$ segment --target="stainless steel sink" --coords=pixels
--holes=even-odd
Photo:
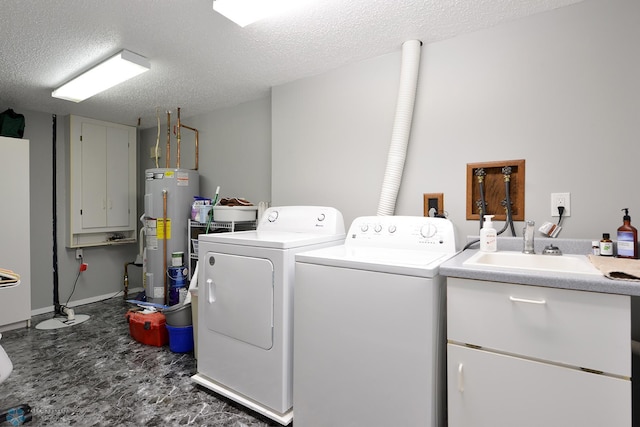
[[[464,266],[482,269],[500,269],[527,270],[570,273],[577,274],[586,274],[603,275],[596,267],[594,267],[591,263],[586,255],[575,255],[567,254],[560,256],[533,254],[525,254],[520,252],[500,251],[498,252],[479,252],[475,254],[467,260],[463,262]]]

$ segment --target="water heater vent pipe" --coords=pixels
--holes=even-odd
[[[400,82],[392,137],[388,155],[387,164],[378,207],[377,215],[381,216],[394,215],[395,207],[403,172],[411,127],[416,94],[420,59],[420,49],[422,42],[418,40],[411,40],[403,43]]]

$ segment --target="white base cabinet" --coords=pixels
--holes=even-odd
[[[448,343],[447,347],[448,423],[449,427],[529,427],[604,426],[631,427],[631,378],[630,297],[553,288],[491,282],[449,277],[447,285]]]

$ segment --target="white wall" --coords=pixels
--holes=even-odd
[[[640,54],[638,50],[640,5],[636,0],[589,1],[423,47],[417,99],[409,151],[396,211],[399,215],[422,215],[422,193],[444,192],[445,209],[458,228],[460,243],[465,236],[477,234],[477,221],[466,221],[466,163],[518,159],[526,159],[525,217],[539,224],[550,220],[550,192],[571,192],[572,216],[565,219],[562,237],[597,238],[604,232],[613,233],[622,222],[620,209],[630,207],[632,218],[640,223],[640,201],[633,190],[637,175],[635,168],[640,154],[638,105],[640,97]],[[375,215],[391,133],[396,100],[401,53],[397,52],[344,67],[332,72],[276,87],[272,90],[272,170],[272,204],[327,204],[342,210],[347,224],[360,215]]]
[[[24,138],[30,140],[30,185],[31,231],[30,235],[31,241],[30,247],[31,255],[31,308],[35,309],[53,305],[53,301],[52,222],[52,155],[53,151],[52,142],[52,114],[15,110],[17,112],[25,115],[25,131]]]
[[[362,215],[375,215],[392,128],[399,77],[398,62],[401,57],[397,54],[392,54],[357,63],[325,74],[277,87],[272,90],[272,196],[274,205],[322,205],[335,207],[343,212],[347,227],[353,218]]]

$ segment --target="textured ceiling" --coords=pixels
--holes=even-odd
[[[2,0],[0,16],[0,106],[65,115],[75,114],[132,125],[140,118],[142,128],[155,126],[156,109],[165,110],[180,107],[185,118],[266,96],[271,87],[330,70],[349,63],[399,50],[404,41],[414,39],[429,43],[581,1],[577,0],[319,0],[304,8],[241,28],[213,11],[210,0]],[[78,104],[52,98],[51,91],[81,71],[121,50],[126,49],[149,58],[151,71]]]

